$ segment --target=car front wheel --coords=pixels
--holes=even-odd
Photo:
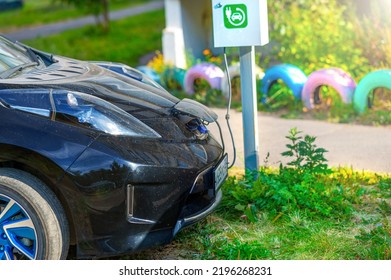
[[[0,168],[0,260],[49,259],[62,259],[66,258],[69,244],[69,236],[68,225],[63,208],[54,193],[42,182],[28,173],[19,170],[8,168]]]

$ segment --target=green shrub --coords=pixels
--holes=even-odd
[[[275,220],[299,211],[310,217],[348,218],[354,209],[353,205],[361,195],[365,193],[359,185],[354,186],[347,184],[340,178],[333,178],[332,173],[328,166],[324,154],[328,151],[315,145],[316,138],[308,135],[302,137],[297,129],[291,129],[287,138],[291,141],[287,146],[288,150],[281,154],[291,160],[285,165],[281,164],[279,170],[272,170],[268,168],[262,167],[259,172],[249,172],[239,180],[234,177],[230,177],[225,185],[226,199],[224,203],[227,209],[235,209],[243,213],[249,221],[255,222],[259,213],[265,211],[272,214]]]

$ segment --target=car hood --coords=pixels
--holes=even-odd
[[[125,75],[120,74],[93,63],[63,57],[55,56],[57,62],[40,69],[34,69],[20,74],[11,78],[0,80],[0,89],[15,88],[39,88],[66,89],[91,94],[111,102],[128,111],[128,107],[146,108],[163,112],[175,106],[180,100],[173,96],[164,89]],[[139,72],[139,75],[145,75]],[[144,76],[143,79],[148,79]]]

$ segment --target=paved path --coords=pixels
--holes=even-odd
[[[91,25],[96,23],[95,16],[88,16],[76,19],[72,19],[65,21],[34,27],[32,27],[10,33],[3,34],[10,39],[22,41],[50,35],[60,33],[67,30],[74,29],[87,25]],[[137,15],[147,12],[156,10],[164,8],[164,0],[156,0],[142,5],[131,7],[126,9],[110,12],[110,20],[115,20]]]
[[[291,128],[296,127],[305,134],[317,137],[316,143],[318,147],[323,147],[329,151],[325,155],[331,166],[345,166],[352,167],[356,170],[370,170],[378,172],[382,172],[391,173],[391,128],[343,124],[333,124],[325,122],[308,120],[290,120],[273,117],[259,113],[259,134],[260,164],[262,164],[268,152],[270,153],[269,161],[269,165],[278,166],[280,161],[284,160],[280,153],[287,150],[285,146],[290,141],[285,138]],[[231,120],[234,133],[237,150],[237,159],[236,166],[244,166],[244,154],[242,124],[242,114],[233,110],[231,112]],[[225,137],[226,148],[229,154],[232,154],[232,147],[227,128],[224,116],[226,111],[222,109],[213,110],[218,113]],[[211,130],[217,135],[215,128]]]

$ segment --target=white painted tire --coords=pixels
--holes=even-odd
[[[236,63],[228,67],[228,71],[231,81],[239,77],[240,79],[240,63]],[[229,96],[228,76],[226,71],[224,71],[224,75],[221,81],[221,90],[224,97],[228,100]],[[265,74],[260,67],[256,66],[256,80],[261,80],[264,76]]]

